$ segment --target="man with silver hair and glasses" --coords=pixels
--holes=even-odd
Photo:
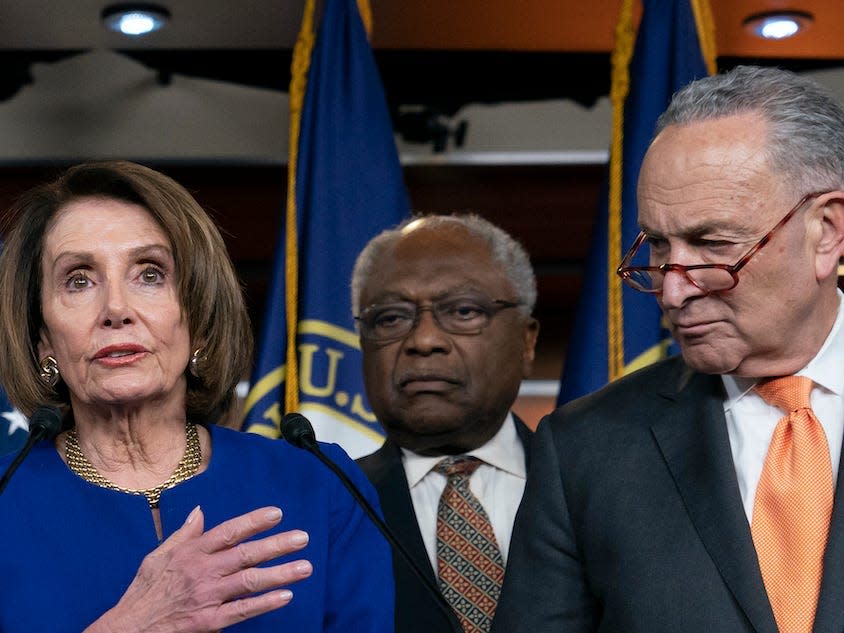
[[[500,590],[516,511],[525,486],[529,428],[510,411],[523,378],[531,372],[539,325],[531,315],[536,299],[536,281],[527,253],[509,234],[476,215],[435,215],[410,220],[375,237],[359,255],[352,277],[352,307],[359,326],[365,385],[370,405],[388,437],[382,448],[358,461],[377,489],[386,522],[429,581],[428,589],[405,561],[394,553],[394,568],[397,588],[396,627],[397,633],[488,632]],[[449,607],[432,592],[437,586]]]
[[[555,411],[538,425],[525,495],[518,514],[503,593],[493,630],[497,633],[594,632],[694,633],[699,632],[818,633],[844,630],[844,485],[837,485],[844,427],[844,314],[836,276],[844,242],[844,109],[813,81],[782,70],[740,66],[731,72],[698,80],[678,92],[660,120],[638,177],[638,216],[641,232],[617,272],[632,290],[653,294],[681,351],[680,356],[655,364]]]

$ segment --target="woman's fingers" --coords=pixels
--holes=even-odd
[[[223,575],[231,574],[303,549],[308,544],[308,534],[300,530],[291,530],[266,537],[240,543],[226,550],[220,550],[215,557],[219,566],[219,572]]]
[[[281,519],[281,511],[277,508],[267,507],[250,512],[220,524],[201,536],[199,548],[206,556],[206,563],[213,563],[213,571],[206,569],[206,578],[217,576],[213,591],[219,603],[210,621],[213,626],[226,627],[284,606],[293,598],[293,592],[284,587],[309,577],[313,570],[309,561],[300,560],[264,567],[258,565],[302,549],[308,544],[308,534],[300,530],[292,530],[253,540],[246,540],[278,524]]]
[[[308,534],[300,530],[293,530],[259,538],[254,537],[279,524],[282,512],[276,507],[261,508],[226,521],[204,533],[204,515],[198,506],[191,512],[183,525],[144,559],[134,580],[117,605],[105,615],[102,623],[130,624],[128,631],[140,621],[151,631],[214,631],[284,606],[292,599],[292,592],[285,587],[312,575],[312,565],[304,559],[261,567],[265,563],[300,550],[308,544]]]
[[[201,536],[204,530],[204,515],[200,506],[196,506],[189,514],[184,523],[169,537],[159,547],[157,551],[163,550],[166,551],[172,549],[182,543],[192,540]]]
[[[209,530],[201,536],[200,550],[208,555],[219,551],[229,549],[247,539],[273,527],[281,521],[282,513],[278,507],[265,507],[244,514],[228,520]]]
[[[286,589],[282,589],[244,598],[221,604],[214,616],[214,621],[222,623],[220,627],[226,627],[255,617],[287,605],[293,597],[292,591]]]
[[[313,570],[310,562],[305,560],[294,561],[267,567],[253,567],[245,568],[221,579],[219,586],[221,592],[227,601],[231,601],[295,583],[310,576]]]

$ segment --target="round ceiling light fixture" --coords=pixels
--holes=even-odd
[[[150,4],[127,3],[107,6],[101,11],[101,18],[106,27],[114,31],[128,36],[137,37],[149,34],[160,29],[166,24],[170,17],[169,11],[160,5]]]
[[[758,37],[765,39],[773,39],[777,40],[789,38],[806,29],[814,21],[811,13],[800,11],[781,11],[779,12],[769,12],[752,15],[745,19],[743,23],[745,27]]]

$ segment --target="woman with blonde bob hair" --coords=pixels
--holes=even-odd
[[[12,403],[27,416],[46,404],[61,408],[64,430],[54,439],[37,444],[0,497],[0,577],[7,580],[0,595],[0,632],[215,631],[231,626],[237,631],[388,631],[392,625],[393,598],[390,553],[383,540],[336,478],[310,455],[287,444],[213,425],[231,410],[236,382],[248,371],[252,347],[251,330],[239,283],[217,226],[184,188],[163,174],[134,163],[115,161],[80,164],[22,196],[8,214],[0,267],[0,379]],[[376,497],[355,464],[337,446],[323,446],[375,504]],[[0,459],[4,471],[13,456]],[[43,595],[49,595],[49,609],[43,609]]]

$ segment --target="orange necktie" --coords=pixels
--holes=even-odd
[[[809,398],[813,384],[810,378],[799,376],[791,376],[760,383],[755,389],[766,402],[785,411],[786,415],[778,421],[768,451],[755,497],[751,525],[752,536],[765,586],[780,633],[810,633],[813,625],[823,570],[823,560],[833,503],[833,480],[828,444],[823,428],[811,408]]]

